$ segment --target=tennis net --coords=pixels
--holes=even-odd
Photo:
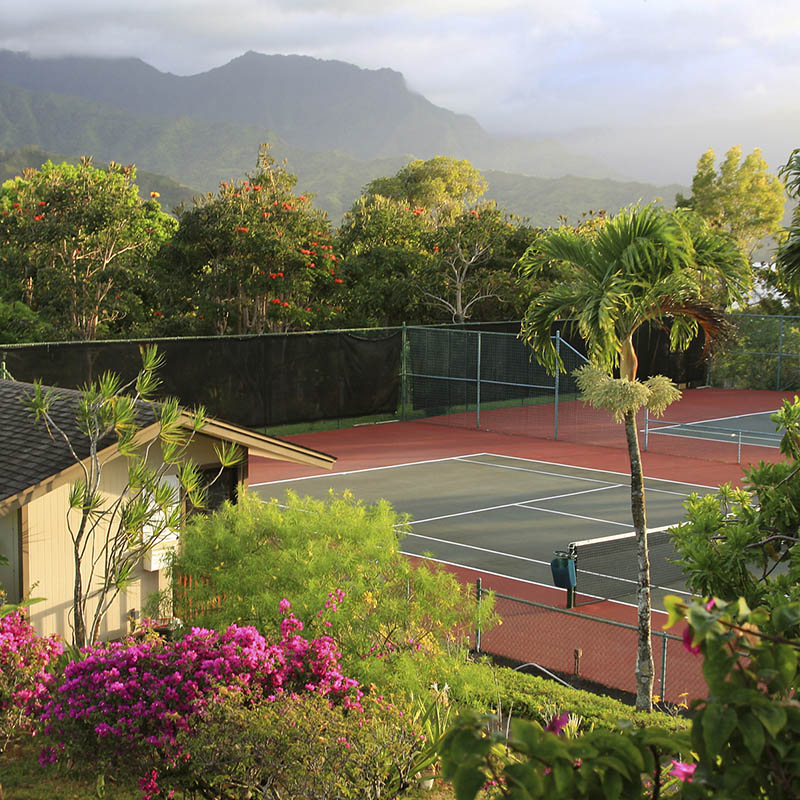
[[[576,595],[602,599],[615,599],[635,594],[638,586],[638,567],[636,535],[632,532],[569,543],[569,554],[575,558],[577,580]],[[678,557],[669,532],[671,525],[648,530],[648,548],[650,560],[651,587],[673,591],[682,590],[684,583],[683,570],[679,564],[675,563]],[[585,598],[578,601],[578,605],[597,601]]]

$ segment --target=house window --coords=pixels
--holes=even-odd
[[[233,503],[237,502],[238,486],[241,479],[239,467],[228,467],[224,468],[218,478],[219,466],[200,467],[200,474],[207,487],[207,506],[202,509],[197,509],[187,502],[187,514],[200,513],[209,514],[221,507],[227,500]]]

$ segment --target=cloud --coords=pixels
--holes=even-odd
[[[31,52],[37,56],[71,54],[137,56],[160,69],[184,75],[211,69],[249,50],[267,53],[295,53],[350,62],[365,68],[390,67],[403,73],[410,87],[440,106],[473,115],[489,130],[530,133],[622,126],[651,126],[717,119],[744,119],[793,107],[800,78],[800,4],[793,0],[576,0],[388,0],[230,0],[139,0],[135,3],[106,0],[33,0],[0,10],[0,47]]]

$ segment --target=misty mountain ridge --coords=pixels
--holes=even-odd
[[[494,169],[544,177],[558,177],[569,174],[591,177],[621,177],[600,163],[568,152],[554,139],[491,136],[472,118],[436,106],[419,94],[409,90],[401,73],[390,69],[368,70],[340,61],[328,61],[300,55],[262,55],[251,51],[218,68],[185,77],[161,72],[138,59],[106,59],[76,56],[37,60],[28,55],[0,49],[0,75],[5,83],[36,91],[47,91],[102,103],[133,113],[175,118],[184,116],[213,123],[235,123],[263,127],[297,148],[316,151],[339,151],[364,160],[408,154],[424,159],[443,154],[471,160],[479,169]]]
[[[574,220],[590,208],[613,211],[632,202],[660,199],[671,205],[676,193],[689,191],[681,185],[658,186],[602,178],[607,170],[590,160],[574,158],[554,140],[501,139],[488,135],[473,118],[439,108],[406,87],[402,74],[389,69],[367,70],[342,62],[320,60],[304,56],[270,56],[248,53],[206,73],[184,77],[163,73],[140,60],[83,58],[33,59],[23,54],[0,50],[0,147],[9,151],[33,147],[69,158],[92,154],[98,164],[112,160],[138,164],[140,186],[146,171],[170,177],[180,186],[167,192],[169,198],[216,190],[220,181],[239,178],[255,168],[259,144],[269,142],[277,159],[286,159],[288,168],[298,176],[300,190],[316,195],[315,205],[328,211],[335,225],[371,179],[394,174],[411,159],[444,155],[468,159],[485,173],[490,185],[488,195],[500,205],[538,225],[554,225],[561,213]]]

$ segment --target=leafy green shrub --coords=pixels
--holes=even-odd
[[[210,517],[194,520],[183,537],[182,548],[173,565],[179,617],[194,624],[220,629],[232,623],[253,625],[265,631],[277,624],[278,601],[285,596],[293,597],[293,609],[309,631],[331,635],[338,642],[346,668],[364,683],[383,684],[383,677],[402,685],[404,673],[410,684],[397,689],[419,688],[419,679],[412,673],[427,660],[436,660],[475,626],[476,607],[470,590],[437,565],[413,566],[397,548],[403,521],[385,500],[369,507],[347,494],[324,501],[290,495],[285,505],[265,503],[245,494],[237,505],[227,505]],[[491,612],[491,603],[482,603],[483,625]],[[402,665],[402,673],[393,673],[395,663]]]
[[[285,696],[271,703],[250,705],[236,691],[220,694],[206,710],[199,724],[183,734],[184,746],[193,754],[186,766],[189,786],[203,797],[216,800],[238,800],[243,797],[260,796],[303,798],[363,798],[367,800],[392,797],[413,782],[414,758],[422,746],[422,737],[411,721],[408,713],[377,696],[364,698],[364,713],[348,710],[317,695]]]
[[[581,718],[581,731],[595,729],[616,730],[620,721],[630,722],[636,727],[653,727],[668,731],[680,731],[689,727],[686,719],[662,713],[637,712],[630,706],[611,698],[563,686],[553,681],[519,672],[508,668],[495,668],[483,663],[464,664],[449,680],[451,698],[462,707],[485,712],[498,710],[498,700],[504,714],[533,721],[544,725],[549,722],[555,709],[568,712]]]

